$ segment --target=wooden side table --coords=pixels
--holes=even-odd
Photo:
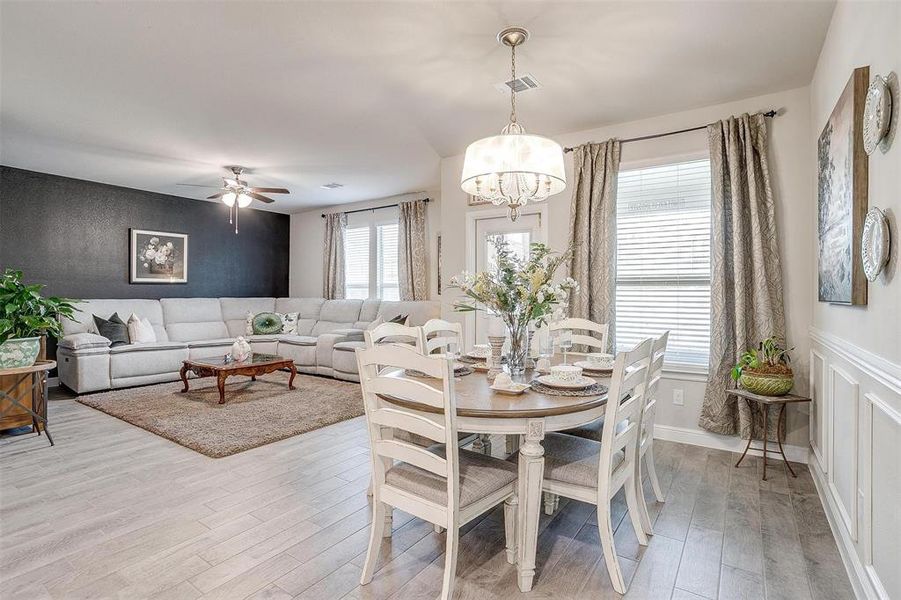
[[[47,426],[47,405],[48,395],[47,376],[50,370],[56,367],[56,362],[51,360],[39,360],[33,366],[9,369],[0,369],[0,377],[7,377],[14,378],[15,383],[7,389],[0,389],[0,400],[7,401],[0,404],[0,418],[11,412],[16,408],[23,410],[31,415],[34,430],[39,436],[42,423],[50,445],[54,445],[51,435]],[[38,405],[32,406],[32,400],[39,400]],[[26,384],[30,379],[31,385]]]
[[[787,468],[793,477],[797,477],[786,458],[781,441],[786,425],[786,404],[793,403],[810,402],[812,398],[790,394],[779,396],[764,396],[740,389],[727,390],[727,394],[732,395],[745,400],[750,408],[752,402],[756,402],[762,406],[764,414],[764,424],[763,447],[754,450],[762,450],[763,456],[763,473],[762,480],[766,480],[769,409],[771,405],[780,405],[780,410],[777,421],[777,440],[779,451]],[[746,455],[751,446],[752,438],[749,437],[747,446],[734,467],[738,467]]]

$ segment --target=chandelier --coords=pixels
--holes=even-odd
[[[537,135],[527,134],[524,128],[517,122],[515,81],[516,77],[516,48],[529,38],[529,32],[521,27],[509,27],[498,33],[497,38],[499,42],[511,48],[511,103],[510,123],[502,129],[500,134],[475,141],[466,149],[461,181],[463,192],[500,206],[505,205],[509,208],[511,221],[516,221],[522,208],[530,202],[542,201],[564,190],[566,186],[562,147],[551,139]]]

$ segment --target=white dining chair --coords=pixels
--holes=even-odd
[[[664,495],[661,488],[656,471],[653,448],[654,442],[654,428],[658,387],[662,375],[666,349],[670,332],[666,331],[661,336],[654,339],[652,346],[647,374],[647,382],[645,392],[645,401],[640,424],[638,459],[635,464],[636,474],[635,478],[636,492],[640,501],[640,512],[642,527],[648,535],[654,534],[643,491],[643,465],[646,470],[657,501],[664,502]]]
[[[378,344],[398,344],[411,346],[421,353],[423,352],[424,345],[422,328],[390,322],[384,322],[370,330],[364,331],[364,339],[367,347],[371,347]]]
[[[561,330],[571,330],[573,347],[583,346],[588,348],[588,352],[595,352],[604,353],[608,352],[608,334],[609,328],[607,323],[601,324],[586,319],[578,318],[566,318],[549,324],[549,328],[552,333]],[[572,352],[575,354],[580,354],[580,352]]]
[[[425,336],[425,354],[432,354],[437,351],[444,352],[458,353],[462,348],[463,333],[462,324],[435,318],[428,320],[422,327],[424,338]]]
[[[461,449],[457,445],[456,410],[452,359],[424,356],[412,348],[390,345],[356,349],[370,443],[374,484],[371,534],[360,585],[371,583],[383,537],[390,536],[391,529],[385,525],[391,509],[395,508],[446,529],[445,567],[441,596],[442,600],[449,600],[453,595],[460,527],[503,501],[504,509],[507,560],[512,564],[515,560],[515,543],[517,466],[509,462]],[[435,445],[423,448],[398,439],[394,434],[403,431],[431,439]],[[431,379],[406,377],[410,371],[422,373]]]
[[[648,539],[641,522],[640,506],[635,483],[640,421],[643,409],[652,340],[648,338],[631,350],[617,354],[605,412],[605,423],[600,442],[562,433],[548,433],[544,440],[545,457],[543,491],[596,505],[600,539],[604,558],[614,590],[622,594],[627,591],[614,546],[611,500],[622,488],[625,493],[628,511],[636,536],[641,545],[647,545]]]

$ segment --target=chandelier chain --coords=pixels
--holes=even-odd
[[[514,44],[511,48],[511,114],[510,118],[512,123],[516,123],[516,102],[515,100],[516,92],[515,88],[516,84],[516,47]]]

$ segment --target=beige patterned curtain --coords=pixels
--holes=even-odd
[[[427,238],[427,203],[423,200],[408,201],[399,203],[398,251],[400,296],[402,300],[427,300],[429,296],[429,285],[428,270],[429,262]]]
[[[711,163],[712,191],[711,288],[711,337],[708,381],[699,423],[702,428],[721,434],[739,433],[742,438],[762,438],[762,411],[726,395],[726,390],[733,385],[729,374],[740,353],[772,335],[785,338],[782,274],[775,221],[775,209],[768,165],[768,133],[764,115],[744,115],[709,125],[707,129]],[[776,411],[771,411],[770,433],[774,440]]]
[[[327,299],[343,299],[345,295],[345,269],[344,234],[346,227],[346,213],[331,213],[325,215],[325,228],[323,276],[323,297]]]
[[[615,349],[614,331],[615,309],[616,200],[617,181],[620,159],[620,141],[612,139],[606,142],[586,144],[575,148],[573,152],[575,182],[573,186],[570,221],[570,238],[573,244],[573,253],[570,264],[570,276],[580,284],[580,291],[573,296],[570,305],[571,316],[609,324],[608,343]]]

